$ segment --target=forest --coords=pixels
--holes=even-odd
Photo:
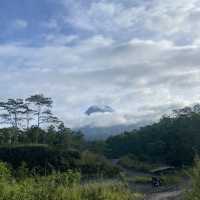
[[[117,136],[111,137],[106,141],[106,150],[105,148],[106,155],[112,158],[118,158],[128,154],[133,156],[138,160],[150,162],[155,163],[163,163],[179,167],[186,165],[190,165],[193,163],[194,157],[200,153],[200,133],[199,135],[200,127],[200,105],[196,103],[196,105],[172,111],[170,115],[163,116],[160,121],[151,125],[143,127],[138,130],[134,130],[131,132],[127,132]]]

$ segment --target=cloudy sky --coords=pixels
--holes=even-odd
[[[0,0],[0,99],[20,97],[25,97],[35,93],[42,93],[53,98],[55,105],[54,110],[66,123],[69,127],[74,126],[81,126],[88,123],[109,125],[123,123],[133,123],[143,120],[151,120],[176,107],[200,101],[200,0],[194,0],[61,0]],[[101,114],[88,117],[83,114],[90,105],[110,105],[116,112],[112,114]]]

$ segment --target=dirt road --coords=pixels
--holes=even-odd
[[[175,191],[163,192],[152,194],[147,195],[144,200],[180,200],[181,198],[182,191],[180,190]]]
[[[183,183],[176,186],[168,187],[161,187],[157,189],[153,188],[152,188],[151,184],[136,184],[132,182],[130,183],[129,181],[129,187],[133,189],[135,191],[145,194],[145,196],[144,200],[181,200],[182,198],[181,199],[184,187],[185,188],[188,183],[188,180],[183,180]],[[115,161],[114,159],[113,164],[117,166],[125,173],[127,177],[134,177],[151,176],[153,175],[149,173],[137,172],[139,171],[130,170],[126,169],[119,165],[118,164],[116,159]]]

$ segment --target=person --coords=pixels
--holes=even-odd
[[[160,187],[161,186],[161,182],[160,178],[156,177],[152,177],[152,186],[155,187]]]

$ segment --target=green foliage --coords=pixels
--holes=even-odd
[[[87,149],[92,152],[95,153],[103,155],[105,150],[105,141],[88,141],[87,144]]]
[[[25,99],[9,99],[6,101],[0,102],[0,114],[1,124],[9,125],[14,128],[18,129],[26,127],[26,129],[29,129],[30,122],[32,121],[37,122],[36,124],[38,128],[39,128],[41,124],[47,123],[56,124],[60,122],[57,117],[54,116],[51,111],[52,106],[53,102],[51,98],[46,97],[42,94],[38,94],[32,96]],[[32,125],[34,125],[33,122]]]
[[[44,177],[30,178],[20,181],[0,180],[0,200],[66,200],[126,200],[131,200],[142,199],[141,195],[133,193],[123,184],[119,183],[99,183],[79,184],[79,177],[80,177],[78,173],[74,173],[70,171],[63,174],[55,174],[48,177]]]
[[[190,165],[193,163],[194,158],[195,154],[200,154],[200,133],[199,135],[200,127],[200,112],[196,109],[197,105],[190,109],[184,109],[177,111],[175,116],[163,117],[159,122],[154,124],[150,126],[147,126],[129,133],[125,133],[117,136],[110,137],[106,142],[106,150],[105,152],[108,157],[115,158],[119,158],[128,154],[134,155],[138,160],[145,161],[153,163],[165,163],[169,165],[179,166]]]
[[[149,176],[138,176],[134,178],[134,182],[137,184],[151,184],[152,178]]]
[[[17,169],[21,171],[24,170],[25,166],[21,166],[22,163],[25,162],[27,166],[27,167],[30,171],[34,171],[34,173],[44,174],[48,174],[53,171],[64,171],[69,169],[78,168],[77,162],[80,160],[80,155],[78,151],[72,150],[63,151],[62,149],[58,149],[44,145],[20,145],[16,146],[0,147],[0,160],[1,160],[8,163],[15,169]],[[19,166],[23,167],[20,169]]]
[[[26,130],[17,130],[13,128],[4,128],[0,129],[0,145],[7,145],[26,144],[49,144],[47,145],[62,147],[66,149],[72,148],[76,148],[79,149],[85,144],[83,136],[81,133],[77,133],[65,127],[60,125],[57,129],[53,126],[48,126],[50,127],[46,130],[33,126],[30,128]]]
[[[23,179],[27,178],[30,174],[29,169],[26,163],[25,164],[24,160],[18,168],[16,172],[16,177],[20,178],[18,179]]]
[[[7,164],[3,162],[0,162],[0,179],[5,179],[6,177],[6,179],[10,177],[11,177],[11,171]]]
[[[132,155],[130,155],[124,156],[121,158],[120,159],[118,163],[122,166],[122,167],[133,170],[145,172],[148,172],[157,166],[152,164],[151,164],[143,162],[142,162],[133,156]]]
[[[170,186],[180,184],[182,179],[181,178],[180,176],[176,175],[164,175],[166,176],[161,176],[160,178],[162,186]],[[134,182],[137,184],[151,184],[152,182],[152,177],[150,176],[137,176],[134,178]]]
[[[177,174],[173,174],[175,175],[166,175],[161,177],[162,184],[168,186],[180,184],[182,180],[181,176]]]
[[[81,174],[79,172],[71,171],[73,170],[68,170],[68,171],[61,173],[59,172],[55,172],[48,176],[43,177],[39,176],[36,176],[35,179],[38,182],[44,182],[49,185],[50,183],[50,186],[53,185],[56,187],[61,185],[63,186],[70,187],[75,185],[80,184],[81,180]]]
[[[185,195],[185,200],[200,200],[200,163],[199,159],[197,159],[194,167],[191,171],[191,174],[190,174],[192,181],[192,189],[188,190]]]
[[[4,146],[0,147],[0,160],[9,163],[15,169],[15,174],[17,177],[22,179],[28,176],[38,174],[43,175],[47,175],[55,171],[58,172],[64,172],[69,169],[81,171],[86,177],[95,177],[99,176],[108,177],[113,177],[119,174],[119,169],[111,164],[104,156],[92,153],[88,151],[81,153],[79,151],[70,149],[66,150],[46,145],[41,145],[37,144],[33,145],[29,144],[30,145],[26,145]]]
[[[120,170],[116,167],[111,164],[104,156],[97,154],[92,153],[88,151],[84,151],[81,158],[81,170],[82,174],[86,174],[90,176],[90,177],[93,176],[113,177],[119,175]]]
[[[25,99],[9,99],[4,102],[0,102],[0,122],[5,128],[0,128],[0,145],[5,145],[28,144],[47,144],[52,146],[56,146],[60,148],[68,149],[73,148],[79,149],[83,148],[84,142],[83,135],[79,132],[75,132],[65,127],[63,123],[55,116],[53,115],[51,111],[53,103],[52,99],[41,94],[37,94],[29,97]],[[48,129],[42,129],[41,127],[44,127]],[[49,127],[46,127],[48,123]]]

